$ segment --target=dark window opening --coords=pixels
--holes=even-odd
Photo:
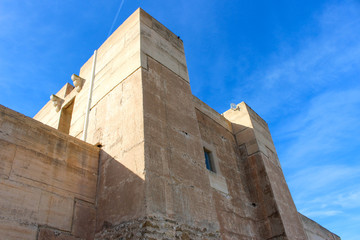
[[[204,148],[204,152],[205,158],[206,168],[210,171],[215,172],[215,169],[212,156],[211,151],[208,150]]]

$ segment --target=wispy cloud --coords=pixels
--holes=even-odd
[[[308,195],[313,193],[317,193],[326,189],[327,192],[330,189],[338,189],[339,185],[342,185],[346,182],[351,182],[355,180],[360,179],[360,166],[356,165],[349,166],[343,165],[321,165],[319,166],[313,166],[297,171],[289,177],[288,181],[290,185],[296,189],[302,189],[306,188],[306,193],[304,190],[304,194]],[[339,197],[344,198],[343,194],[339,194]],[[349,189],[343,186],[342,190],[343,189]],[[360,187],[360,182],[358,184]]]
[[[282,121],[281,127],[276,134],[278,141],[282,143],[281,153],[281,157],[284,161],[284,167],[294,167],[303,166],[313,162],[315,158],[317,164],[326,162],[327,164],[331,158],[336,162],[342,162],[345,157],[355,148],[360,147],[360,88],[340,91],[329,91],[314,97],[309,101],[294,115]],[[355,161],[360,156],[353,156]]]
[[[327,6],[318,16],[314,16],[314,20],[311,26],[303,27],[306,29],[316,29],[316,33],[309,34],[310,30],[304,30],[304,35],[298,39],[298,43],[295,48],[290,45],[286,42],[280,43],[277,53],[268,59],[267,63],[242,82],[246,85],[240,88],[234,89],[234,93],[239,92],[244,94],[243,97],[268,119],[275,118],[284,113],[294,113],[303,107],[303,103],[312,95],[317,94],[335,87],[343,87],[357,85],[358,90],[360,87],[359,80],[360,66],[360,41],[360,5],[358,2],[348,1],[341,4],[335,4]],[[251,89],[254,91],[246,91],[246,89]]]
[[[289,185],[292,191],[293,197],[299,212],[313,219],[327,228],[338,234],[344,239],[358,239],[360,233],[358,230],[360,225],[358,216],[360,212],[360,166],[355,164],[347,165],[325,165],[305,168],[299,171],[294,171],[288,178]]]

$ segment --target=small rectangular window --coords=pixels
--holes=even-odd
[[[211,151],[208,150],[204,148],[205,161],[206,167],[209,171],[215,172],[215,170],[213,161]]]

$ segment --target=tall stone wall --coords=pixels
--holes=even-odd
[[[148,56],[148,69],[143,71],[144,97],[144,120],[145,142],[145,155],[147,211],[147,216],[156,216],[176,223],[183,239],[218,239],[219,227],[215,211],[214,202],[211,194],[209,181],[203,159],[203,150],[189,83],[153,59]],[[156,225],[169,235],[169,239],[175,239],[175,233],[171,226],[163,227],[158,224]],[[154,235],[155,240],[162,235]]]
[[[97,219],[96,228],[97,238],[114,237],[120,233],[133,235],[140,230],[139,224],[133,224],[138,227],[132,232],[121,232],[122,226],[142,221],[145,217],[145,180],[143,106],[140,36],[140,8],[128,18],[98,49],[94,85],[90,110],[88,134],[87,142],[103,146],[100,154],[99,175],[99,181],[97,193]],[[92,70],[93,56],[81,67],[79,76],[86,80],[81,92],[73,90],[64,97],[63,107],[60,112],[64,112],[64,107],[73,101],[74,103],[69,131],[69,134],[78,138],[82,138]],[[53,107],[50,112],[47,105],[34,117],[40,121],[46,122],[57,122],[57,120],[47,120],[49,119],[59,119],[62,115],[55,112]],[[114,232],[114,228],[120,230]]]
[[[262,239],[306,239],[305,232],[298,216],[296,208],[285,180],[268,127],[265,121],[258,116],[253,110],[244,103],[240,103],[235,110],[229,110],[223,114],[232,124],[233,130],[240,152],[242,164],[245,166],[244,171],[246,177],[251,198],[257,207],[258,215],[258,231]]]
[[[212,159],[215,164],[215,173],[208,171],[204,172],[210,179],[212,197],[215,203],[215,211],[220,224],[221,235],[222,239],[260,239],[259,230],[257,224],[259,220],[258,213],[258,206],[254,205],[254,201],[251,197],[248,186],[248,182],[245,163],[241,159],[236,140],[232,132],[232,127],[230,122],[198,99],[194,98],[197,116],[203,145],[207,150],[211,151]]]
[[[99,150],[95,147],[70,136],[63,134],[58,131],[39,122],[0,105],[0,238],[10,240],[27,239],[31,240],[68,239],[93,239],[95,226],[95,205]]]
[[[98,195],[97,200],[98,205],[96,231],[96,239],[115,238],[120,235],[134,237],[138,234],[142,235],[140,225],[146,216],[145,211],[145,177],[143,108],[142,77],[140,54],[140,11],[137,11],[122,24],[98,50],[96,70],[87,141],[94,144],[100,143],[103,150],[100,155]],[[88,91],[88,86],[86,85],[77,97],[76,95],[73,118],[70,130],[70,134],[78,137],[82,136],[84,114],[83,110],[86,104]],[[80,76],[90,80],[92,58],[80,69]]]

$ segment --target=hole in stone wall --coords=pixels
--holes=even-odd
[[[181,131],[183,134],[187,136],[189,134],[187,132],[183,131]]]

